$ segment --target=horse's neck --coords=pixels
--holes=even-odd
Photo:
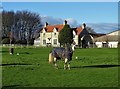
[[[72,45],[72,51],[76,50],[75,49],[75,45]]]
[[[71,51],[72,53],[75,49],[75,45],[70,45],[72,46],[66,46],[65,49],[67,51]]]

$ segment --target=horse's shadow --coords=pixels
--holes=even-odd
[[[74,69],[75,67],[75,69],[78,68],[109,68],[116,67],[120,67],[120,65],[91,65],[87,66],[76,66],[70,67]]]

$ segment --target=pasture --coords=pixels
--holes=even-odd
[[[111,49],[107,48],[99,49],[95,48],[85,49],[76,49],[73,55],[73,59],[71,62],[71,70],[64,70],[63,67],[64,64],[63,61],[58,61],[57,63],[59,67],[59,69],[58,70],[48,63],[48,55],[50,51],[53,48],[22,48],[24,49],[19,48],[15,48],[14,50],[14,54],[12,55],[9,54],[8,49],[9,48],[3,48],[2,51],[2,86],[7,87],[118,87],[118,66],[119,68],[118,61],[118,49]],[[77,55],[78,59],[75,59]],[[19,55],[16,54],[19,53]]]

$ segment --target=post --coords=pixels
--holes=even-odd
[[[14,50],[13,48],[9,48],[9,54],[13,54]]]

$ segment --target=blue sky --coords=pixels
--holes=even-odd
[[[43,21],[43,22],[48,21],[51,23],[62,23],[64,19],[70,20],[68,21],[72,23],[70,24],[79,24],[77,25],[84,23],[82,22],[88,23],[89,27],[90,26],[95,28],[92,28],[99,32],[106,33],[109,31],[111,31],[116,30],[118,21],[118,2],[3,2],[2,5],[4,10],[11,11],[11,10],[15,11],[20,10],[26,10],[40,14],[41,17],[42,15]],[[110,29],[104,29],[99,26],[102,26],[105,23],[108,23],[105,25],[109,24],[107,25],[111,27],[112,28],[107,27],[105,27]],[[111,25],[113,25],[113,27],[110,26],[111,23]],[[102,25],[100,25],[101,23]],[[92,24],[93,23],[95,24]],[[98,25],[95,25],[96,24]],[[100,27],[97,27],[98,26]]]
[[[71,2],[25,2],[27,3],[23,2],[24,3],[20,2],[5,2],[7,3],[2,3],[4,10],[15,10],[13,11],[20,10],[26,10],[38,13],[41,15],[47,16],[51,16],[56,18],[60,18],[64,19],[69,18],[73,18],[75,19],[80,23],[84,22],[89,23],[108,23],[109,22],[113,23],[117,23],[118,17],[117,19],[118,11],[118,3],[116,2],[73,2],[75,3]]]

